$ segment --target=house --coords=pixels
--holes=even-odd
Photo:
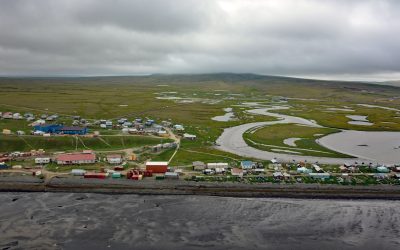
[[[197,171],[201,171],[205,169],[206,168],[206,164],[204,162],[198,161],[196,161],[192,163],[193,169],[193,170]]]
[[[389,173],[390,171],[387,167],[383,166],[379,166],[376,168],[377,172],[382,173]]]
[[[166,173],[168,169],[168,162],[157,162],[149,161],[147,162],[146,163],[146,170],[150,170],[154,173]]]
[[[34,118],[34,117],[33,113],[27,112],[29,113],[25,113],[23,116],[26,118],[30,118],[28,117],[33,118]]]
[[[218,174],[224,174],[226,172],[225,168],[215,168],[215,173]]]
[[[37,130],[38,131],[34,131],[33,134],[34,135],[41,135],[45,134],[45,132]]]
[[[215,171],[211,169],[205,169],[204,168],[203,173],[207,175],[211,175],[215,174]]]
[[[15,133],[17,133],[17,135],[25,135],[25,132],[23,131],[19,130]]]
[[[19,113],[14,113],[12,116],[13,119],[23,119],[22,115]]]
[[[132,127],[133,124],[130,122],[127,121],[123,123],[122,126],[125,127]]]
[[[257,169],[253,169],[252,172],[256,174],[264,174],[265,173],[265,169],[263,168],[255,168]]]
[[[277,159],[273,158],[275,159],[271,159],[271,163],[273,164],[277,164],[278,163]]]
[[[174,124],[174,129],[177,131],[184,131],[184,129],[183,125],[177,124],[175,126]]]
[[[282,173],[283,172],[274,172],[273,174],[273,178],[276,180],[282,180],[284,177]]]
[[[13,117],[13,113],[11,112],[5,112],[2,114],[2,118],[7,119],[12,119]]]
[[[111,128],[113,125],[112,121],[106,121],[105,124],[106,128]]]
[[[46,164],[50,163],[50,158],[46,158],[48,157],[44,158],[35,158],[35,164]]]
[[[164,174],[165,178],[166,179],[179,179],[179,173],[175,172],[167,172]]]
[[[160,130],[157,132],[158,136],[168,137],[169,135],[167,131],[165,130]]]
[[[185,133],[183,135],[184,140],[185,139],[192,140],[196,140],[196,135]]]
[[[207,168],[211,169],[220,168],[228,168],[229,166],[229,164],[227,163],[208,163],[207,166]]]
[[[241,161],[241,165],[242,169],[252,169],[253,165],[253,162],[251,161]]]
[[[168,121],[163,121],[161,122],[162,126],[167,127],[171,127],[172,125],[172,123]]]
[[[122,156],[119,154],[110,154],[112,155],[107,155],[106,158],[108,163],[113,164],[118,164],[122,163]]]
[[[156,122],[154,120],[150,119],[148,119],[145,123],[146,126],[151,126]]]
[[[231,171],[231,175],[234,176],[243,177],[243,169],[236,168],[232,168]]]
[[[35,121],[30,124],[30,126],[34,126],[33,127],[40,125],[43,125],[47,122],[45,120],[39,119]]]
[[[299,173],[303,173],[307,174],[312,173],[312,170],[310,169],[308,169],[304,167],[300,167],[298,168],[297,169],[298,174]]]
[[[11,134],[11,130],[7,129],[3,129],[2,133],[5,135],[10,135]]]
[[[120,118],[122,119],[118,119],[117,122],[122,125],[123,124],[129,120],[125,118]]]
[[[71,153],[61,154],[56,157],[56,160],[57,164],[62,165],[82,164],[92,164],[96,162],[96,155],[92,152],[85,152],[81,153]]]

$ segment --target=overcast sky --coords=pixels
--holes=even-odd
[[[300,76],[317,78],[377,80],[400,79],[400,1],[336,0],[190,0],[5,0],[0,0],[0,75],[116,75],[162,73],[184,73],[245,72],[274,75]]]

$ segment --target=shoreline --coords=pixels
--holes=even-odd
[[[319,184],[282,184],[264,183],[260,184],[226,183],[196,182],[179,180],[147,181],[117,180],[109,180],[85,179],[68,177],[66,178],[54,178],[48,184],[43,180],[32,177],[0,177],[0,192],[51,192],[84,193],[123,194],[154,195],[194,195],[249,198],[291,198],[314,199],[369,199],[392,200],[400,200],[400,186],[386,185],[366,186],[362,186]]]

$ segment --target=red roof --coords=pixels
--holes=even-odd
[[[239,174],[243,173],[243,170],[238,168],[233,168],[231,171],[232,173]]]
[[[61,154],[57,156],[57,161],[86,161],[95,160],[96,157],[94,153],[73,153],[69,154]]]

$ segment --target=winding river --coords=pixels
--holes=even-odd
[[[252,114],[264,115],[278,118],[279,121],[249,123],[225,129],[221,136],[217,140],[217,149],[236,154],[241,156],[265,160],[269,160],[275,158],[281,161],[300,161],[317,162],[327,164],[341,164],[345,162],[360,162],[379,164],[396,164],[400,163],[400,132],[375,132],[347,130],[320,138],[317,142],[327,148],[343,153],[354,156],[356,158],[334,158],[326,157],[304,156],[264,151],[249,146],[243,138],[243,134],[248,130],[271,125],[293,123],[309,126],[318,127],[323,127],[314,121],[298,117],[268,112],[272,110],[287,109],[290,107],[284,106],[271,106],[273,107],[259,108],[246,111]]]

